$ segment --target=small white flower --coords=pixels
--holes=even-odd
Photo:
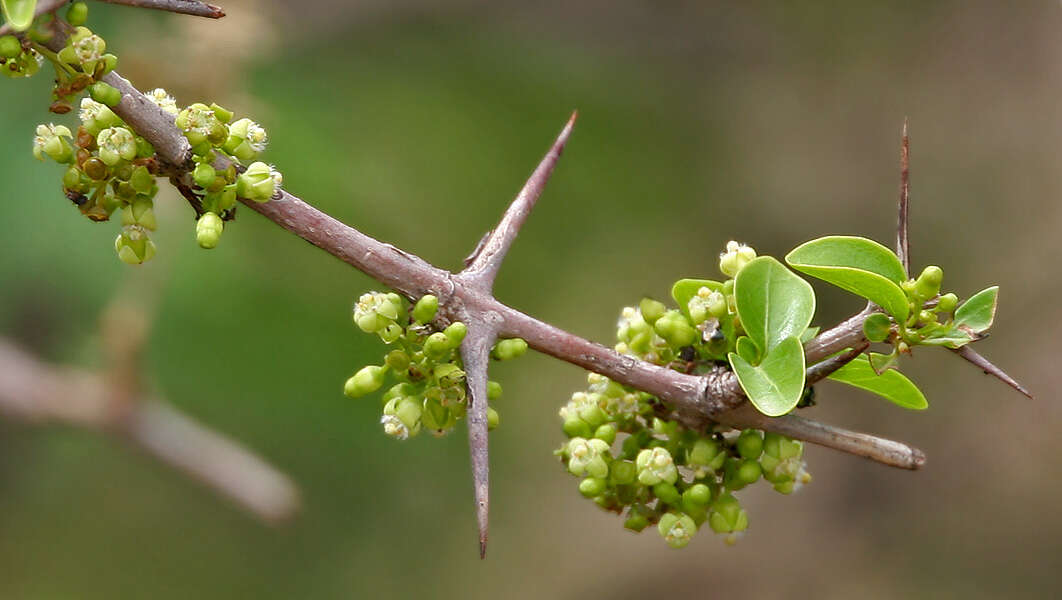
[[[404,440],[408,438],[410,433],[408,428],[396,415],[383,415],[380,422],[383,426],[385,433],[400,440]]]
[[[146,94],[149,100],[150,100],[164,111],[173,115],[177,115],[179,111],[174,98],[163,88],[156,88]]]

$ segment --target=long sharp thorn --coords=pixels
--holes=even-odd
[[[499,223],[481,243],[464,272],[477,275],[488,289],[493,283],[501,263],[541,194],[569,138],[579,113],[573,113],[553,144],[510,205]]]
[[[906,272],[910,273],[910,264],[908,234],[909,222],[908,210],[909,204],[909,152],[908,121],[905,117],[903,129],[901,151],[901,180],[898,213],[897,242],[897,254]]]
[[[491,346],[495,338],[494,331],[470,325],[468,333],[461,346],[461,353],[465,368],[468,399],[468,412],[467,417],[469,442],[479,536],[480,557],[485,558],[488,535],[489,497],[489,472],[487,398],[487,365]]]
[[[962,348],[951,350],[956,354],[979,368],[986,374],[993,375],[1028,398],[1033,399],[1032,394],[1022,385],[997,366],[968,346],[960,347]]]

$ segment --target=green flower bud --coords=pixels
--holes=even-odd
[[[496,343],[492,353],[493,357],[498,360],[509,360],[517,358],[523,355],[528,348],[527,342],[519,338],[508,339],[500,340]]]
[[[670,453],[664,448],[642,449],[636,459],[636,465],[639,470],[638,479],[643,485],[652,486],[663,481],[672,484],[678,479],[678,473]]]
[[[954,311],[957,305],[958,299],[955,293],[949,293],[941,296],[936,307],[936,311],[943,313],[950,313]]]
[[[658,524],[658,530],[661,535],[669,546],[676,549],[685,547],[696,532],[697,528],[694,522],[688,515],[670,512],[662,516]]]
[[[251,119],[242,118],[230,126],[227,138],[222,146],[224,151],[242,161],[254,160],[266,147],[268,142],[267,132]]]
[[[124,206],[122,210],[122,221],[123,225],[138,225],[148,230],[155,230],[157,226],[156,218],[153,209],[153,201],[141,198],[135,200],[131,203]]]
[[[746,511],[742,509],[739,502],[730,493],[720,497],[712,506],[708,521],[710,528],[718,534],[728,534],[727,543],[733,543],[737,537],[732,535],[746,530],[748,526],[748,519]]]
[[[410,357],[405,351],[396,349],[388,353],[385,357],[385,364],[392,370],[397,373],[405,372],[408,368],[410,363]]]
[[[661,302],[648,298],[643,298],[639,305],[640,311],[644,320],[651,325],[658,319],[666,313],[667,307]]]
[[[385,379],[386,371],[385,367],[371,365],[362,368],[345,382],[344,389],[344,394],[351,398],[357,398],[376,391],[381,387]]]
[[[933,311],[927,310],[921,310],[918,314],[918,322],[925,324],[936,324],[937,322],[936,315]]]
[[[579,418],[574,416],[565,420],[562,427],[565,434],[571,438],[587,438],[591,437],[592,430],[586,422]]]
[[[193,179],[198,186],[205,189],[214,186],[217,175],[216,171],[212,165],[205,161],[198,163],[192,174]]]
[[[608,464],[605,457],[611,458],[608,444],[601,440],[576,437],[570,440],[567,446],[567,453],[569,457],[568,469],[571,474],[578,476],[588,476],[602,479],[608,476]]]
[[[433,359],[437,360],[442,358],[449,353],[452,349],[451,343],[448,337],[442,332],[438,332],[430,335],[425,341],[423,346],[425,355]]]
[[[155,178],[145,166],[136,166],[133,170],[129,180],[130,184],[137,193],[147,195],[151,195],[155,187]]]
[[[735,277],[740,270],[749,262],[756,258],[756,252],[750,247],[735,241],[729,241],[726,246],[726,251],[720,255],[719,267],[721,272],[729,277]]]
[[[737,449],[742,458],[749,460],[753,460],[758,459],[763,449],[763,440],[760,431],[749,429],[742,432],[736,443]]]
[[[698,338],[698,332],[678,310],[670,310],[656,321],[653,327],[658,335],[666,341],[672,348],[679,348],[690,345]]]
[[[86,183],[84,173],[75,166],[70,166],[65,172],[63,178],[63,188],[67,190],[84,194],[88,191],[89,187]]]
[[[644,514],[640,512],[636,512],[633,507],[628,517],[624,523],[624,528],[637,532],[642,532],[650,523],[648,517]]]
[[[452,347],[458,347],[466,336],[467,332],[467,326],[458,320],[457,322],[451,323],[443,332],[451,342]]]
[[[492,381],[488,381],[487,388],[488,400],[496,400],[501,397],[502,393],[502,386],[498,382]]]
[[[614,442],[616,435],[616,429],[611,425],[605,424],[600,426],[595,430],[594,437],[604,441],[610,445]]]
[[[764,437],[764,453],[769,456],[780,459],[800,458],[802,454],[803,446],[801,442],[786,437],[778,434],[770,433],[766,433]]]
[[[497,428],[500,424],[500,416],[494,408],[488,406],[487,411],[488,431],[493,430]]]
[[[630,461],[622,460],[624,461],[614,461],[610,468],[610,477],[612,482],[618,485],[625,485],[633,483],[637,479],[638,469],[636,465]]]
[[[590,477],[582,480],[579,485],[579,491],[585,498],[592,498],[600,495],[607,489],[607,485],[604,479]]]
[[[717,291],[713,291],[707,287],[701,287],[695,296],[690,299],[687,306],[693,324],[699,324],[711,317],[721,317],[727,314],[728,310],[726,299],[724,295]]]
[[[5,35],[0,38],[0,57],[8,59],[13,59],[19,56],[22,52],[22,47],[18,38],[13,35]]]
[[[752,484],[758,480],[762,474],[762,469],[760,464],[754,460],[746,460],[741,462],[735,474],[736,479],[746,485]]]
[[[42,124],[37,126],[33,147],[33,155],[41,161],[45,155],[60,163],[70,163],[74,157],[74,150],[70,143],[72,135],[69,129],[62,125]]]
[[[681,501],[681,495],[672,483],[662,481],[652,486],[652,490],[655,496],[665,503],[671,505],[679,505]]]
[[[120,91],[104,82],[100,81],[92,85],[89,89],[90,94],[93,99],[109,107],[117,106],[121,100],[122,95]]]
[[[398,317],[399,309],[388,295],[378,292],[362,294],[354,308],[354,321],[365,333],[376,333],[383,330],[395,322]]]
[[[264,163],[260,162],[253,162],[246,171],[237,178],[237,184],[236,193],[241,197],[260,202],[268,201],[280,187],[280,174]]]
[[[700,508],[708,506],[711,500],[711,490],[709,486],[702,483],[698,483],[687,489],[682,495],[683,504],[692,507],[696,507]]]
[[[74,26],[81,26],[87,21],[88,13],[88,7],[86,2],[79,1],[71,4],[66,13],[66,19],[68,23]]]
[[[224,228],[223,220],[216,214],[212,212],[207,212],[198,219],[196,226],[196,240],[198,245],[204,249],[211,249],[216,247],[219,241]]]
[[[428,323],[432,321],[436,315],[439,303],[437,296],[428,294],[421,297],[415,305],[412,311],[412,315],[415,321],[419,323]]]
[[[696,440],[687,455],[687,466],[694,470],[695,477],[702,477],[721,468],[724,464],[726,457],[726,453],[714,439],[702,437]]]
[[[892,323],[890,318],[886,315],[882,313],[873,313],[864,320],[863,327],[863,331],[868,340],[872,342],[883,342],[888,336],[890,332]]]
[[[122,233],[115,239],[115,249],[120,259],[127,264],[141,264],[149,260],[155,255],[156,249],[154,244],[148,237],[147,232],[141,227],[137,225],[123,227]]]
[[[386,434],[403,440],[418,433],[421,427],[420,417],[422,412],[421,403],[412,397],[390,399],[385,407],[381,422]]]
[[[128,161],[136,157],[137,151],[134,135],[127,129],[123,127],[110,127],[100,131],[97,138],[99,157],[106,165],[113,167],[123,160]]]
[[[234,115],[232,112],[226,109],[215,103],[211,103],[210,108],[214,113],[217,118],[223,123],[229,123]]]
[[[760,461],[764,479],[774,484],[783,483],[794,480],[803,468],[803,463],[801,459],[803,447],[801,443],[776,434],[765,434],[764,453]]]
[[[422,413],[422,402],[413,397],[405,397],[397,402],[395,409],[395,416],[412,431],[419,423]]]
[[[937,266],[927,266],[919,276],[915,282],[915,293],[918,298],[925,300],[933,297],[939,292],[943,276],[943,272],[941,268]]]

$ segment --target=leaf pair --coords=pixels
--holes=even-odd
[[[748,337],[739,339],[737,351],[728,355],[729,361],[742,387],[753,404],[759,411],[769,416],[781,416],[794,408],[802,396],[805,382],[805,360],[801,338],[810,323],[815,307],[814,292],[809,284],[772,257],[759,257],[745,265],[735,278],[734,295],[739,319]]]
[[[907,279],[907,273],[898,258],[891,250],[869,239],[849,236],[829,236],[807,242],[792,250],[786,257],[786,262],[795,269],[863,297],[880,306],[900,323],[905,322],[909,314],[908,297],[899,285]]]

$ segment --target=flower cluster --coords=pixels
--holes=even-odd
[[[45,58],[53,64],[57,73],[53,112],[68,113],[76,96],[86,90],[91,97],[81,98],[79,116],[82,123],[75,132],[63,125],[38,125],[32,151],[39,160],[46,156],[68,167],[63,177],[64,193],[92,221],[107,221],[117,211],[121,211],[122,229],[114,243],[119,258],[126,263],[140,264],[154,257],[157,249],[148,234],[157,227],[154,209],[157,176],[177,177],[186,183],[179,187],[196,211],[195,237],[200,248],[216,248],[224,228],[224,222],[233,218],[238,197],[264,203],[277,194],[283,176],[271,166],[255,160],[266,147],[268,136],[262,127],[248,118],[234,119],[233,113],[216,104],[195,103],[182,110],[165,90],[155,89],[146,97],[170,116],[189,141],[193,152],[194,169],[189,177],[165,168],[150,144],[119,118],[112,109],[122,101],[122,93],[100,79],[114,68],[117,58],[106,52],[106,42],[83,25],[88,9],[82,2],[72,4],[66,18],[76,27],[62,50],[55,54],[39,43],[54,34],[42,16],[22,38],[7,36],[0,38],[0,69],[11,74],[29,75]]]
[[[810,480],[801,458],[803,444],[778,435],[754,430],[736,432],[715,424],[703,429],[692,429],[680,424],[666,402],[595,373],[588,374],[588,389],[574,393],[559,413],[569,440],[556,452],[571,474],[581,478],[578,491],[604,509],[626,515],[625,527],[638,532],[654,524],[669,546],[683,548],[704,523],[732,544],[748,525],[748,516],[733,493],[762,479],[786,495]],[[720,270],[731,278],[723,282],[704,280],[680,280],[672,292],[680,307],[672,310],[659,301],[644,298],[638,307],[624,307],[617,325],[616,351],[687,373],[700,374],[721,367],[743,332],[735,307],[733,277],[756,256],[754,249],[731,241],[720,258]]]
[[[424,295],[414,306],[396,293],[369,292],[361,296],[354,307],[353,318],[356,325],[364,332],[378,335],[383,341],[397,347],[385,355],[383,364],[363,367],[347,380],[343,392],[354,399],[381,389],[389,378],[394,382],[382,396],[383,410],[381,420],[385,433],[399,439],[405,439],[426,429],[438,437],[448,433],[467,412],[467,396],[463,366],[458,349],[467,332],[466,326],[458,321],[441,328],[434,323],[439,304],[436,296]],[[497,341],[491,355],[498,360],[513,359],[527,351],[525,340],[516,338]],[[501,386],[491,380],[488,384],[488,401],[494,401],[501,396]],[[491,430],[498,426],[499,416],[493,408],[488,407],[488,425]]]

